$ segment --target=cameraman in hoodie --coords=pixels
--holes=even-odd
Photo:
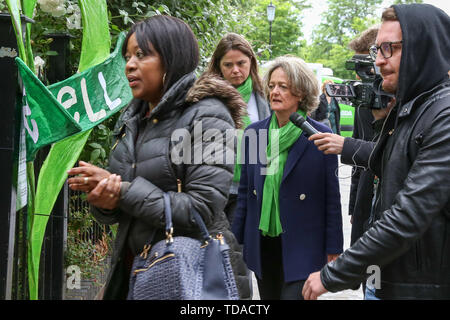
[[[441,10],[429,4],[392,5],[382,13],[382,22],[372,54],[376,56],[376,62],[383,78],[382,87],[384,91],[394,94],[396,103],[386,119],[377,142],[367,160],[369,167],[380,179],[375,198],[371,228],[335,261],[327,264],[322,270],[311,274],[305,284],[302,293],[305,299],[315,299],[326,291],[335,292],[354,287],[368,277],[375,270],[375,297],[381,299],[450,299],[450,82],[448,73],[450,69],[450,17]]]

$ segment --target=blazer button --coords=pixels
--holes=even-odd
[[[257,193],[255,189],[254,188],[253,193],[256,197]]]
[[[158,123],[158,119],[155,118],[152,120],[154,124],[157,124]]]
[[[299,197],[300,200],[304,200],[306,197],[306,195],[305,194],[301,194]]]

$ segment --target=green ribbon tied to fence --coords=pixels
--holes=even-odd
[[[28,204],[28,275],[30,300],[38,299],[39,270],[42,245],[47,223],[57,197],[67,177],[67,172],[76,162],[93,128],[124,107],[133,98],[124,72],[125,62],[121,54],[121,48],[126,34],[120,34],[114,53],[110,54],[110,35],[106,0],[77,0],[82,14],[83,28],[83,38],[78,73],[64,81],[45,87],[31,71],[32,61],[28,61],[32,55],[25,52],[31,49],[27,36],[27,45],[23,45],[20,31],[20,0],[7,0],[8,8],[12,15],[13,23],[16,29],[21,60],[16,60],[22,82],[22,100],[19,106],[22,112],[22,122],[25,133],[25,141],[20,145],[26,145],[26,170],[28,190],[28,200],[21,201],[21,208],[24,203]],[[38,149],[52,143],[50,151],[40,170],[36,191],[32,162]],[[36,0],[25,0],[24,14],[31,16]],[[17,189],[23,190],[18,185]],[[21,159],[25,158],[22,154]]]
[[[40,148],[77,133],[91,129],[124,107],[133,98],[124,72],[125,62],[121,54],[121,49],[125,36],[122,32],[114,51],[104,62],[94,66],[65,80],[46,87],[27,66],[20,58],[15,58],[23,85],[22,110],[24,125],[27,132],[26,139],[27,161],[32,161]]]

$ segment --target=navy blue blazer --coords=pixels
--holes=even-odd
[[[304,280],[313,272],[320,270],[327,262],[327,254],[337,254],[343,252],[343,240],[342,221],[339,184],[337,176],[338,160],[336,155],[325,155],[302,133],[298,140],[294,143],[289,151],[280,188],[280,218],[283,231],[281,235],[283,267],[285,282]],[[269,129],[270,117],[263,120],[253,123],[245,131],[243,141],[245,147],[244,162],[242,166],[237,205],[232,225],[232,229],[239,243],[243,244],[243,251],[244,259],[248,267],[261,279],[261,267],[260,240],[262,236],[259,228],[263,189],[265,177],[261,170],[266,167],[260,157],[264,156],[267,144],[267,135],[259,129]],[[307,121],[320,132],[331,132],[330,128],[308,117]],[[258,156],[255,162],[255,151]]]

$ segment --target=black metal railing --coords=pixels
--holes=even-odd
[[[105,262],[108,256],[112,233],[110,229],[95,222],[90,213],[90,209],[84,194],[70,191],[66,182],[61,190],[48,221],[42,246],[39,274],[39,287],[38,298],[44,300],[58,300],[64,298],[66,287],[66,267],[71,264],[79,264],[83,277],[87,279],[96,277],[99,272],[104,274]],[[16,97],[20,97],[17,86],[17,70],[13,57],[0,57],[0,64],[3,75],[0,79],[0,105],[3,111],[0,120],[0,171],[2,178],[0,185],[0,262],[0,299],[29,300],[28,269],[28,251],[29,219],[27,206],[16,211],[15,187],[17,171],[13,164],[17,162],[17,126],[20,122],[16,113]],[[43,75],[50,84],[67,78],[68,53],[69,35],[50,35],[54,38],[50,49],[59,53],[50,59],[48,73]],[[17,53],[17,45],[10,15],[0,14],[0,43],[2,47],[13,48]],[[49,146],[39,151],[34,162],[35,177],[37,177],[43,162],[48,154]]]
[[[29,296],[28,285],[28,270],[27,266],[28,262],[27,260],[28,254],[27,236],[28,230],[28,218],[27,209],[26,207],[16,213],[15,245],[14,256],[12,285],[11,300],[28,300]]]

